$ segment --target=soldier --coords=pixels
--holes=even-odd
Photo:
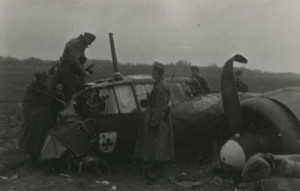
[[[26,90],[25,95],[23,99],[22,108],[24,119],[20,130],[19,149],[30,155],[31,162],[35,163],[38,161],[39,155],[46,137],[47,131],[55,124],[57,117],[59,111],[63,109],[59,104],[62,102],[56,102],[61,99],[61,95],[59,91],[52,91],[50,87],[49,81],[49,77],[46,72],[39,72],[35,73],[35,78],[36,78]]]
[[[149,96],[148,97],[148,105],[149,107],[145,115],[144,124],[139,130],[136,147],[135,154],[136,159],[147,162],[150,165],[146,173],[147,177],[151,180],[156,180],[156,179],[161,171],[163,162],[172,161],[174,157],[174,151],[173,130],[170,123],[169,114],[169,109],[168,104],[170,97],[170,92],[164,80],[164,71],[165,67],[160,63],[154,61],[153,68],[152,77],[154,80],[154,87]]]
[[[236,71],[235,76],[237,91],[240,92],[248,92],[249,90],[247,84],[246,84],[242,81],[243,77],[243,74],[241,70],[237,70],[239,71]]]
[[[190,80],[189,83],[193,95],[198,95],[202,93],[210,93],[211,91],[205,79],[199,75],[199,68],[196,66],[192,66],[191,69],[191,75],[192,75]]]
[[[89,77],[92,72],[88,71],[84,65],[87,59],[85,56],[85,49],[95,40],[96,36],[90,33],[85,32],[84,34],[67,42],[62,56],[53,81],[51,86],[54,87],[60,82],[63,86],[63,92],[67,101],[71,98],[72,94],[82,89],[82,87],[84,84],[84,79]]]

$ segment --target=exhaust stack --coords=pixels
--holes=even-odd
[[[112,57],[113,65],[114,75],[113,73],[113,78],[117,80],[123,79],[123,77],[120,72],[118,67],[118,63],[116,53],[114,44],[113,33],[109,33],[110,44]]]

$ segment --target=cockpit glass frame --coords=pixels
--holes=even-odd
[[[168,85],[170,90],[171,95],[171,99],[174,105],[175,104],[185,101],[189,99],[188,94],[188,90],[184,81],[171,81],[167,83],[169,84]]]
[[[130,113],[137,112],[138,110],[137,104],[136,101],[132,87],[130,84],[121,84],[123,85],[118,85],[113,87],[115,94],[116,98],[120,113]]]
[[[147,95],[149,95],[152,90],[154,85],[152,84],[154,83],[142,83],[144,84],[140,83],[142,84],[133,84],[133,87],[136,94],[137,100],[138,103],[141,111],[146,111],[146,107],[141,106],[141,101],[143,100],[147,100]]]

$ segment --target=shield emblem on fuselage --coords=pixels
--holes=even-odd
[[[99,150],[104,153],[110,153],[114,152],[115,147],[117,139],[117,132],[106,132],[104,133],[99,133]]]

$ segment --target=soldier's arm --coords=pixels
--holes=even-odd
[[[188,80],[188,84],[191,90],[191,92],[193,95],[197,93],[197,86],[199,86],[199,85],[195,78],[192,77]]]
[[[168,93],[164,86],[159,85],[157,90],[157,94],[155,100],[155,104],[154,104],[152,112],[153,112],[151,120],[151,127],[158,126],[161,121],[163,120],[168,104]]]
[[[69,55],[71,67],[74,72],[79,75],[85,76],[86,74],[85,68],[84,67],[81,63],[80,61],[81,57],[80,55],[81,51],[79,46],[70,46],[69,49]]]
[[[201,82],[202,80],[201,84],[203,88],[205,91],[205,93],[210,93],[211,91],[206,80],[203,78],[202,78]]]

